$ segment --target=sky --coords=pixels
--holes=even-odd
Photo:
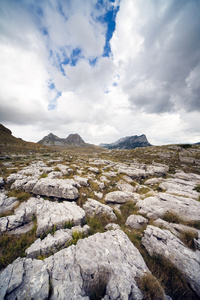
[[[200,0],[40,0],[0,0],[0,122],[11,130],[14,136],[22,138],[27,141],[37,142],[51,132],[64,139],[70,134],[77,133],[89,144],[112,143],[122,137],[145,134],[149,142],[154,145],[200,142]]]

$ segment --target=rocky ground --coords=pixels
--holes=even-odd
[[[170,146],[139,148],[132,150],[115,150],[92,154],[81,154],[61,152],[31,156],[11,156],[1,160],[0,189],[0,246],[0,299],[124,299],[200,299],[200,147],[187,145],[177,146]]]

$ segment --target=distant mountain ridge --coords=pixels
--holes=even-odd
[[[86,144],[83,140],[77,133],[75,134],[71,134],[66,138],[60,138],[57,136],[51,133],[49,135],[45,136],[42,140],[38,141],[38,143],[47,146],[62,146],[64,147],[69,146],[84,147]]]
[[[103,148],[110,149],[133,149],[139,147],[147,147],[152,145],[148,142],[148,141],[145,135],[143,134],[140,136],[136,136],[138,135],[132,136],[130,136],[124,137],[118,140],[117,141],[110,144],[105,144],[101,143],[99,146]]]

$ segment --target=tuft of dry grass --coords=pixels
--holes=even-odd
[[[194,239],[198,239],[198,233],[191,230],[189,230],[187,231],[181,232],[180,238],[183,243],[191,249],[194,250],[196,250],[196,248],[195,244]]]
[[[177,224],[181,223],[181,219],[178,215],[171,211],[167,211],[162,217],[162,219],[170,223],[179,223]]]
[[[18,200],[21,202],[28,200],[32,195],[31,194],[20,189],[19,190],[15,189],[10,190],[7,194],[8,197],[17,197],[17,201]]]
[[[146,273],[148,274],[144,274],[138,281],[138,284],[143,294],[143,300],[164,300],[165,298],[165,297],[163,289],[156,278],[150,273]]]
[[[37,225],[36,224],[37,220],[34,220],[34,226],[31,231],[25,234],[19,235],[11,235],[4,233],[4,234],[0,236],[0,270],[4,268],[11,263],[16,259],[19,257],[25,257],[25,250],[37,239],[36,234]]]

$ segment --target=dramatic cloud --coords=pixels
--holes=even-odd
[[[200,141],[199,129],[200,125],[200,23],[200,2],[195,0],[178,1],[174,0],[159,1],[149,0],[143,2],[139,0],[69,0],[27,1],[1,0],[0,5],[0,122],[9,127],[15,135],[31,141],[37,141],[51,132],[61,137],[65,137],[72,133],[78,132],[87,143],[112,142],[123,136],[145,133],[152,144],[158,144]]]

